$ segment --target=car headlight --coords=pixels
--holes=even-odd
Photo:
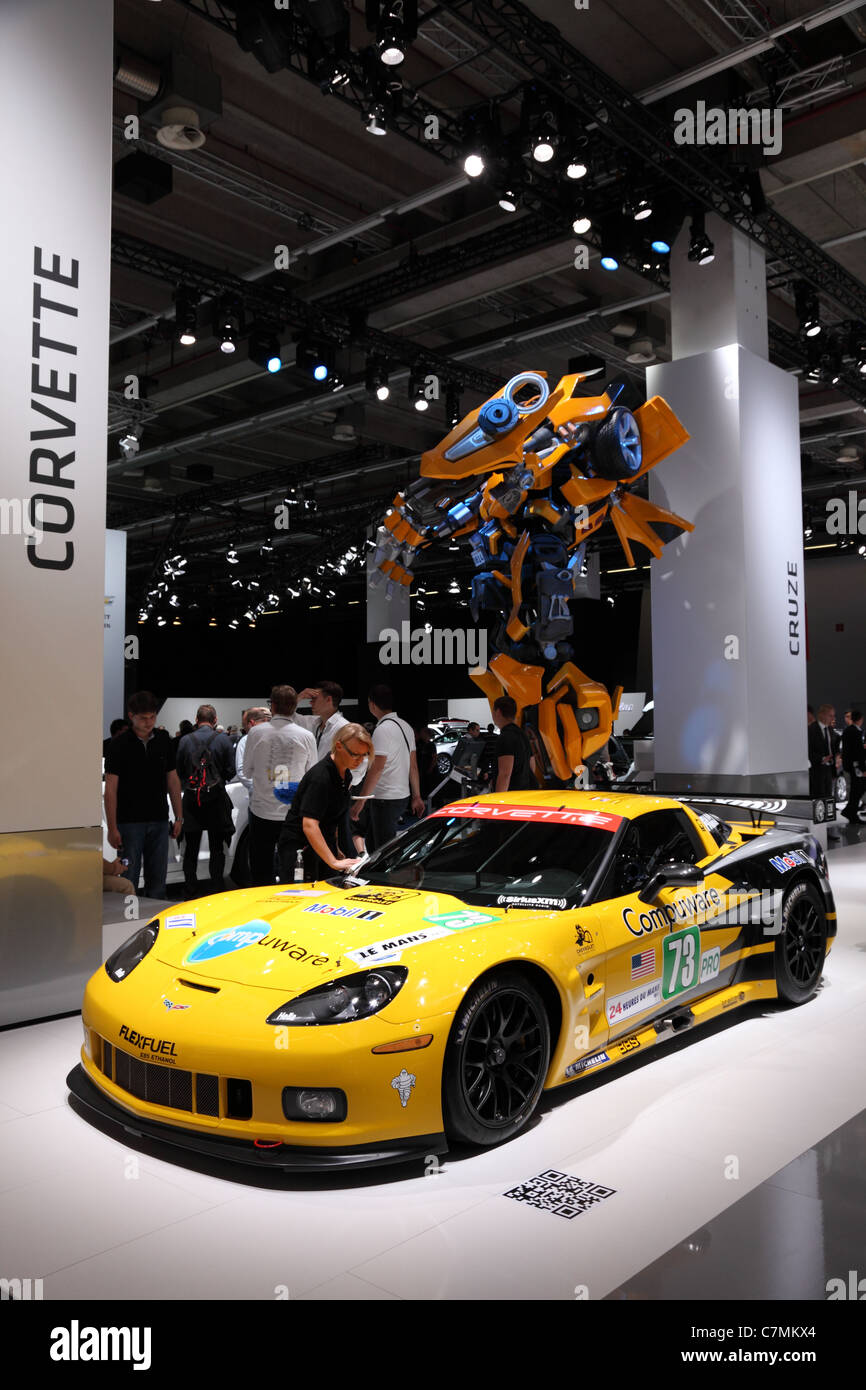
[[[106,960],[105,968],[110,978],[117,982],[127,977],[151,949],[156,940],[159,927],[158,922],[154,921],[139,929]]]
[[[271,1025],[299,1026],[333,1024],[356,1021],[379,1012],[396,996],[409,974],[406,967],[395,966],[359,972],[328,983],[316,986],[291,1000],[272,1013],[266,1021]]]

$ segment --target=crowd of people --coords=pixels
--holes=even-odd
[[[195,896],[202,834],[209,836],[208,890],[223,890],[226,848],[233,835],[232,802],[225,788],[235,781],[248,793],[249,875],[252,885],[320,877],[356,867],[362,857],[388,842],[408,820],[425,815],[437,778],[437,747],[428,727],[415,728],[396,713],[391,688],[376,683],[368,693],[369,724],[349,721],[340,710],[344,692],[336,682],[326,680],[297,692],[289,685],[274,686],[267,704],[244,709],[240,728],[220,726],[214,705],[200,704],[194,723],[183,720],[174,737],[156,724],[160,701],[150,691],[131,696],[126,719],[114,721],[104,747],[106,834],[119,859],[104,863],[105,888],[136,892],[142,870],[147,897],[165,898],[170,840],[184,839],[183,870],[188,896]],[[536,788],[535,762],[527,736],[516,722],[517,706],[504,696],[494,705],[493,718],[499,733],[490,789],[500,791]],[[299,713],[296,706],[309,699],[311,713]],[[467,732],[481,736],[476,723]]]
[[[810,705],[807,710],[808,734],[808,748],[811,797],[833,797],[839,773],[845,774],[847,801],[841,813],[851,824],[866,824],[866,818],[860,813],[860,805],[866,786],[866,751],[864,747],[864,715],[858,708],[844,711],[844,727],[840,730],[836,728],[836,710],[831,704],[821,704],[815,712]]]

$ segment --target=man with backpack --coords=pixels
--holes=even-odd
[[[195,729],[181,738],[177,752],[177,771],[183,793],[183,814],[185,845],[183,864],[185,886],[189,896],[196,895],[198,858],[202,834],[208,833],[210,892],[222,892],[225,861],[225,845],[233,837],[231,805],[225,786],[235,775],[234,751],[230,738],[223,732],[217,732],[217,713],[212,705],[202,705],[197,709]]]

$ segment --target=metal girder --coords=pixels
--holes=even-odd
[[[352,320],[349,314],[306,303],[281,283],[252,283],[228,272],[221,271],[123,233],[116,233],[112,239],[112,261],[128,269],[159,279],[170,285],[183,284],[203,297],[216,298],[229,293],[236,295],[250,312],[265,322],[304,332],[310,332],[338,345],[347,344],[383,357],[391,362],[438,375],[443,381],[452,380],[474,388],[486,394],[500,384],[492,374],[445,356],[400,335],[386,333]]]
[[[249,171],[240,171],[224,160],[205,149],[197,149],[192,153],[168,148],[142,136],[130,141],[124,134],[124,117],[118,115],[113,122],[114,137],[118,146],[129,152],[138,150],[185,173],[195,179],[288,220],[305,230],[312,230],[322,237],[339,230],[345,222],[336,217],[326,218],[294,203],[276,186]],[[373,231],[359,234],[357,240],[379,250],[388,246],[388,238]]]
[[[460,120],[452,114],[427,102],[421,95],[406,87],[388,111],[388,126],[425,149],[448,159],[456,158],[462,143]],[[284,43],[286,69],[304,78],[321,90],[321,84],[309,55],[315,49],[315,36],[295,11],[277,11]],[[329,95],[362,113],[371,103],[362,55],[349,51],[340,56],[351,77],[347,84],[330,90]],[[215,0],[174,0],[177,4],[207,20],[238,40],[238,27],[234,14],[235,6],[219,3]]]
[[[140,502],[110,510],[110,527],[121,529],[131,525],[164,520],[167,515],[197,515],[243,500],[244,494],[253,490],[257,493],[293,488],[310,482],[309,465],[288,462],[280,466],[219,484],[208,484],[172,498],[168,508],[165,501],[149,504]],[[406,451],[395,447],[377,444],[362,447],[350,452],[316,460],[314,482],[325,485],[332,475],[343,472],[348,468],[358,469],[360,482],[364,469],[372,464],[393,461],[395,465],[407,459]]]
[[[700,202],[763,246],[769,256],[783,261],[791,271],[857,318],[866,320],[866,287],[771,207],[757,213],[743,202],[743,187],[733,172],[720,166],[698,146],[675,145],[671,130],[655,113],[600,70],[569,43],[555,27],[538,19],[520,0],[443,0],[443,7],[465,19],[480,36],[499,45],[585,123],[596,122],[598,139],[616,143],[688,202]]]

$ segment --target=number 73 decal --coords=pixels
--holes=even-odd
[[[714,947],[700,954],[700,930],[696,927],[690,927],[665,937],[663,943],[663,967],[662,998],[668,999],[717,977],[720,972],[720,947]]]

